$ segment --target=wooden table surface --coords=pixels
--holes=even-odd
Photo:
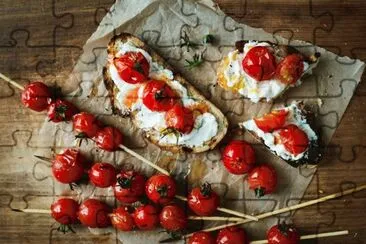
[[[56,80],[60,84],[67,76],[81,53],[81,48],[89,36],[93,33],[113,1],[102,0],[92,1],[39,0],[35,1],[15,0],[1,0],[0,5],[0,71],[23,84],[30,80],[41,79],[51,83]],[[72,241],[76,243],[115,243],[116,240],[107,236],[93,236],[85,229],[80,228],[77,235],[60,235],[50,228],[53,222],[49,216],[39,215],[27,215],[11,212],[9,207],[24,207],[21,202],[31,196],[24,196],[24,191],[44,192],[41,181],[31,180],[32,174],[26,171],[26,164],[32,152],[26,149],[35,145],[31,143],[32,131],[43,123],[44,115],[35,113],[23,108],[19,100],[19,92],[0,82],[0,226],[0,243],[64,243]],[[294,0],[221,0],[217,3],[226,13],[241,22],[256,27],[261,27],[269,32],[278,33],[289,38],[307,40],[341,55],[346,55],[366,61],[366,1]],[[325,157],[304,197],[306,199],[312,199],[338,191],[343,188],[366,183],[366,81],[359,85],[328,149]],[[304,233],[311,233],[347,229],[352,232],[348,236],[308,242],[313,243],[366,243],[366,192],[361,192],[356,194],[297,211],[293,219],[295,224]],[[19,149],[23,152],[20,156]]]

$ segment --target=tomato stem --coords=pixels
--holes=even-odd
[[[265,194],[265,189],[263,187],[259,187],[255,189],[255,194],[257,198],[263,197]]]

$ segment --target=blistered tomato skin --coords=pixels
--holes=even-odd
[[[274,75],[276,70],[276,60],[274,56],[267,47],[261,46],[257,46],[250,49],[246,54],[242,62],[242,66],[245,72],[254,79],[259,82],[265,80],[271,79]]]
[[[92,228],[103,228],[107,227],[111,225],[111,223],[109,215],[111,211],[110,207],[104,203],[96,199],[87,199],[80,205],[78,213],[78,217],[81,223],[85,226]]]
[[[303,57],[297,54],[292,54],[287,56],[278,64],[276,71],[276,76],[282,83],[291,85],[292,84],[296,83],[301,77],[303,73],[304,70]]]
[[[288,112],[287,111],[282,109],[283,110],[275,110],[259,118],[255,118],[254,120],[258,128],[265,132],[271,132],[278,129],[282,128],[284,126]]]
[[[188,222],[186,213],[185,212],[182,208],[176,205],[166,205],[161,211],[159,217],[161,226],[167,230],[170,231],[179,231],[184,230],[187,226],[187,222]]]
[[[309,145],[309,139],[306,133],[297,126],[293,124],[291,124],[284,127],[278,131],[278,143],[279,143],[283,144],[286,150],[295,156],[306,151]]]
[[[191,210],[196,214],[199,216],[209,216],[214,214],[218,207],[220,202],[220,199],[216,192],[214,192],[211,188],[209,184],[205,184],[200,187],[193,188],[189,194],[188,197],[188,205]]]
[[[96,134],[99,129],[100,129],[101,123],[96,119],[94,115],[84,112],[80,112],[82,113],[75,114],[73,117],[73,128],[75,132],[76,134],[77,132],[77,137],[82,138],[82,137],[93,138]]]
[[[58,222],[64,225],[66,225],[75,224],[79,222],[77,215],[77,212],[79,208],[79,205],[75,200],[67,198],[60,198],[51,205],[51,216]]]
[[[113,214],[111,217],[111,222],[114,227],[118,230],[123,231],[131,231],[134,229],[135,225],[133,217],[129,212],[127,208],[122,206],[119,207],[113,210]]]
[[[155,203],[164,205],[172,201],[176,193],[176,184],[174,180],[169,176],[165,175],[154,175],[148,179],[146,183],[145,190],[145,192],[148,198]]]
[[[52,161],[52,171],[54,178],[58,181],[62,183],[67,184],[79,181],[82,177],[85,171],[85,167],[87,164],[85,159],[78,150],[74,149],[66,149],[63,153],[57,154]]]
[[[274,168],[271,166],[267,164],[262,164],[252,169],[249,173],[247,179],[248,184],[250,189],[254,190],[257,197],[261,197],[267,194],[270,194],[274,192],[276,188],[277,184],[277,174]]]
[[[230,173],[239,175],[240,174],[244,174],[248,172],[254,166],[255,160],[255,155],[254,150],[251,145],[246,142],[242,140],[233,140],[226,146],[222,154],[222,160],[226,168]]]
[[[210,232],[205,232],[201,231],[199,232],[195,232],[189,239],[188,244],[214,244],[216,243],[214,238]]]
[[[139,207],[135,209],[133,216],[136,225],[139,229],[144,230],[151,230],[157,227],[159,223],[159,212],[158,210],[155,206],[147,204],[149,205],[144,205]]]
[[[110,164],[106,163],[95,163],[89,171],[89,178],[92,184],[98,187],[103,188],[109,187],[116,183],[116,170],[114,166]]]
[[[148,77],[149,73],[150,66],[148,62],[141,52],[128,52],[126,53],[120,57],[114,59],[114,64],[121,78],[126,82],[132,84],[140,83],[146,81],[147,77]]]
[[[31,83],[25,87],[23,91],[21,96],[21,100],[24,106],[32,110],[39,112],[46,110],[51,102],[52,102],[52,95],[50,89],[44,83],[36,81]]]
[[[180,104],[176,104],[173,108],[168,111],[165,116],[166,123],[169,128],[173,128],[177,130],[182,133],[186,134],[191,132],[193,128],[194,124],[193,112],[189,109],[184,107]]]
[[[116,128],[109,126],[107,126],[97,131],[97,132],[94,138],[95,141],[97,146],[103,150],[111,152],[116,150],[120,147],[118,146],[123,143],[123,136],[121,132]]]
[[[296,229],[292,226],[290,226],[284,223],[281,223],[281,224],[273,226],[268,230],[267,235],[268,244],[296,244],[300,243],[300,236]]]
[[[79,112],[77,108],[71,103],[65,100],[59,99],[56,100],[49,105],[47,114],[49,119],[49,121],[51,121],[55,123],[66,121],[70,121],[74,115],[78,113]]]
[[[153,111],[163,112],[172,109],[174,105],[178,102],[180,98],[178,96],[169,86],[168,84],[163,81],[155,80],[150,80],[146,85],[143,92],[143,104],[148,108]]]
[[[137,201],[144,195],[145,191],[145,177],[141,174],[137,172],[133,171],[121,171],[117,176],[116,182],[113,187],[114,191],[114,194],[117,200],[123,203],[129,204]]]
[[[234,227],[227,227],[219,231],[216,241],[217,244],[247,244],[248,242],[247,236],[243,228],[241,228],[233,226]]]

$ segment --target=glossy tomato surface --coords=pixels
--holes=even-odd
[[[111,152],[116,150],[120,147],[118,146],[123,143],[123,135],[117,128],[109,126],[98,130],[94,138],[95,141],[97,146],[102,149]]]
[[[164,206],[160,213],[159,217],[160,221],[160,225],[164,228],[169,231],[179,231],[184,230],[187,226],[187,221],[188,223],[187,216],[185,210],[177,205],[166,205],[168,206]]]
[[[118,73],[123,80],[128,83],[133,84],[140,83],[146,81],[147,77],[148,77],[149,73],[150,66],[147,60],[141,52],[128,52],[123,55],[119,57],[114,59],[114,64],[117,69]]]
[[[283,110],[275,110],[259,118],[255,118],[254,120],[258,128],[265,132],[271,132],[278,129],[282,128],[284,126],[288,112],[287,111],[282,109]]]
[[[101,123],[96,119],[94,115],[85,112],[81,112],[73,116],[73,128],[78,137],[81,138],[85,137],[89,138],[93,138],[96,134],[99,129],[100,129]]]
[[[38,112],[46,110],[51,102],[52,102],[52,95],[50,89],[44,83],[36,81],[31,83],[25,87],[23,91],[21,96],[21,100],[24,106],[30,109]]]
[[[146,183],[145,190],[145,192],[148,198],[155,203],[162,204],[166,204],[172,201],[176,193],[176,184],[174,180],[174,179],[169,176],[165,175],[154,175],[148,179]]]
[[[143,92],[143,104],[148,108],[153,111],[157,111],[161,112],[163,111],[167,111],[173,108],[174,105],[178,102],[180,98],[179,97],[167,83],[163,81],[155,80],[150,80],[146,85]]]
[[[282,143],[287,151],[296,156],[301,153],[305,152],[307,149],[309,145],[309,140],[307,134],[301,129],[297,126],[293,124],[291,124],[284,127],[280,130],[278,131],[279,139],[279,143]]]
[[[269,194],[273,193],[277,185],[277,174],[274,168],[271,166],[267,164],[262,164],[252,169],[249,173],[247,179],[248,184],[250,189],[254,190],[257,197],[261,197],[267,194]]]
[[[191,210],[196,214],[200,216],[209,216],[214,214],[219,205],[220,201],[220,199],[216,192],[214,192],[209,184],[203,184],[201,187],[197,187],[192,189],[188,196],[188,205]]]
[[[276,69],[276,60],[274,56],[271,52],[268,47],[261,46],[257,46],[250,49],[246,54],[242,62],[243,69],[246,73],[257,81],[269,80],[274,76]]]
[[[255,155],[254,150],[251,145],[246,142],[242,140],[233,140],[226,146],[222,154],[222,158],[224,165],[229,172],[233,174],[242,174],[246,173],[254,166],[255,160]]]
[[[166,123],[169,128],[173,128],[177,130],[182,133],[186,134],[191,132],[193,128],[194,124],[193,112],[189,109],[184,107],[180,104],[176,104],[173,108],[168,111],[165,116]]]
[[[217,244],[247,244],[248,242],[247,236],[243,228],[241,228],[233,226],[234,227],[227,227],[219,231],[216,241]]]
[[[77,212],[79,208],[79,204],[74,200],[69,198],[61,198],[52,203],[51,208],[51,214],[54,219],[58,222],[65,225],[74,224],[78,223],[79,221],[77,216]]]
[[[303,73],[304,69],[303,57],[297,54],[292,54],[287,56],[278,64],[276,71],[276,76],[282,83],[287,84],[293,84],[297,82],[299,80]]]
[[[52,161],[52,171],[54,178],[58,181],[62,183],[67,184],[79,181],[82,177],[85,171],[86,160],[78,150],[74,149],[66,149],[63,153],[57,154]]]
[[[117,176],[116,182],[113,187],[114,193],[115,196],[118,201],[128,204],[133,203],[139,200],[145,193],[145,177],[141,174],[135,171],[129,170],[131,171],[121,171]]]
[[[276,225],[272,227],[268,230],[267,235],[268,244],[296,244],[300,243],[300,236],[296,229],[292,226],[290,226],[284,223],[281,224],[277,225]]]
[[[121,206],[113,210],[113,214],[111,217],[111,222],[115,229],[122,231],[130,231],[134,229],[135,225],[133,217],[130,213],[126,207]]]
[[[206,232],[200,231],[199,232],[195,232],[190,238],[189,237],[188,244],[214,244],[216,243],[214,238],[210,232]]]
[[[112,212],[109,206],[102,202],[96,199],[87,199],[80,205],[78,213],[78,217],[81,223],[85,226],[92,228],[103,228],[107,227],[111,225],[110,218],[108,215]]]
[[[103,188],[109,187],[116,183],[116,170],[114,166],[110,164],[106,163],[95,163],[91,168],[89,171],[89,178],[92,184],[98,187]]]
[[[139,229],[144,230],[151,230],[155,228],[156,228],[159,223],[159,212],[158,210],[155,206],[147,204],[149,205],[144,205],[139,207],[135,209],[133,216],[136,225]]]
[[[57,100],[53,102],[49,105],[47,115],[48,115],[49,121],[55,122],[56,123],[64,121],[70,121],[74,115],[78,113],[78,109],[70,102],[61,99],[57,99]]]

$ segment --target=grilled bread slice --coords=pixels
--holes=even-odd
[[[184,151],[189,151],[195,153],[203,152],[214,148],[226,134],[228,125],[227,119],[220,110],[203,96],[187,81],[179,74],[174,72],[173,68],[160,56],[140,39],[128,33],[123,33],[112,38],[108,46],[108,61],[103,70],[104,81],[110,97],[114,112],[122,116],[130,117],[136,127],[142,129],[146,138],[163,149],[175,152]],[[113,65],[113,60],[124,52],[141,52],[150,63],[150,68],[149,79],[162,80],[180,95],[184,106],[188,106],[192,110],[195,115],[195,123],[193,131],[194,135],[188,134],[188,136],[171,130],[171,128],[158,128],[154,126],[148,127],[142,119],[147,119],[154,124],[153,120],[157,118],[164,119],[163,114],[150,114],[154,116],[145,116],[142,111],[146,112],[146,107],[142,108],[144,106],[141,100],[141,91],[137,92],[137,101],[140,105],[135,108],[137,106],[127,106],[123,102],[121,98],[131,88],[130,84],[124,86],[118,85],[119,79],[114,71]],[[200,115],[209,119],[201,119],[201,124],[197,122]],[[160,120],[158,124],[165,123]]]

